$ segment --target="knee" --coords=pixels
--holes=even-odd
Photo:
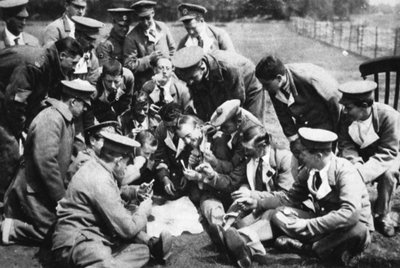
[[[283,211],[286,207],[280,207],[268,213],[271,213],[268,215],[271,219],[271,223],[278,227],[280,229],[282,229],[286,224],[287,223],[286,220],[287,219]]]
[[[395,170],[387,170],[381,177],[381,182],[386,186],[392,187],[396,187],[398,182],[399,176],[399,171]]]

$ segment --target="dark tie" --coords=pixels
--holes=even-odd
[[[149,30],[149,35],[151,35],[154,39],[156,35],[154,30],[152,29]]]
[[[319,171],[315,172],[314,177],[314,189],[318,190],[320,186],[322,183],[322,179],[319,172],[317,172]]]
[[[172,140],[176,148],[177,146],[178,148],[179,140],[179,136],[175,134],[176,135],[174,135]]]
[[[264,189],[263,179],[262,176],[263,166],[263,162],[262,158],[259,158],[259,162],[256,170],[255,177],[255,190],[258,191],[263,191]]]
[[[159,86],[158,86],[160,91],[159,98],[159,102],[160,104],[164,104],[165,98],[165,89],[163,87]]]
[[[199,35],[196,37],[198,41],[198,46],[202,48],[203,48],[204,44],[203,40]]]
[[[14,39],[15,45],[19,45],[20,44],[19,41],[20,38],[18,37]]]

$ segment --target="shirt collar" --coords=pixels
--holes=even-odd
[[[11,44],[15,45],[15,39],[18,38],[19,38],[19,40],[20,44],[24,44],[23,35],[22,37],[22,32],[17,36],[16,36],[10,32],[7,28],[8,27],[5,27],[5,31],[6,37],[10,42]]]

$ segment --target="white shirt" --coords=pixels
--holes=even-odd
[[[271,147],[267,145],[265,156],[261,157],[263,161],[262,164],[262,180],[264,184],[266,187],[267,191],[271,191],[272,190],[269,185],[269,182],[272,177],[275,173],[275,170],[271,168],[270,163],[270,153]],[[251,158],[249,162],[247,163],[246,170],[247,179],[251,190],[255,190],[255,182],[257,169],[259,162],[259,158]],[[267,172],[270,171],[272,172]],[[270,176],[268,175],[271,174]]]
[[[200,37],[203,41],[203,50],[205,53],[210,52],[211,48],[213,44],[213,39],[208,36],[206,30],[206,25],[204,22],[203,25],[199,34]],[[199,46],[199,42],[197,38],[189,35],[187,40],[185,43],[185,47],[198,46]]]
[[[17,36],[13,35],[7,28],[8,27],[5,27],[5,31],[6,37],[8,40],[11,46],[13,46],[17,45],[17,42],[16,44],[15,40],[17,37],[18,39],[18,45],[24,45],[25,43],[23,39],[22,32]]]
[[[66,15],[65,14],[66,20],[71,30],[69,34],[69,37],[75,38],[75,23]]]
[[[372,112],[371,114],[366,120],[360,121],[354,121],[349,127],[348,132],[353,141],[360,146],[361,149],[366,148],[377,140],[379,139],[379,137],[375,131],[373,126],[372,119]]]
[[[169,103],[174,101],[173,97],[172,97],[170,88],[171,86],[171,79],[169,79],[169,81],[163,86],[160,85],[156,86],[149,96],[151,96],[150,97],[154,103],[156,103],[160,101],[160,87],[164,89],[164,99],[166,103]]]
[[[160,35],[156,29],[155,23],[153,23],[145,32],[144,34],[147,36],[150,42],[157,43],[157,42],[160,38]],[[150,31],[153,31],[154,35],[154,37],[151,33],[150,35]]]
[[[315,173],[318,172],[318,170],[314,169],[310,170],[309,177],[307,181],[308,188],[311,194],[319,200],[323,198],[328,194],[330,193],[332,189],[331,188],[329,184],[328,174],[331,162],[330,160],[329,162],[323,169],[319,170],[320,177],[321,177],[321,184],[318,189],[315,188],[314,177]]]

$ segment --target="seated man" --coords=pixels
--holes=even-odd
[[[107,61],[105,61],[101,71],[101,74],[97,82],[95,95],[93,96],[92,107],[93,114],[96,119],[101,122],[108,121],[114,121],[124,112],[130,109],[133,95],[134,77],[132,73],[127,69],[122,67],[121,63],[114,59]]]
[[[391,210],[392,202],[399,179],[400,157],[399,152],[400,130],[400,114],[391,107],[382,103],[374,102],[373,92],[377,86],[376,82],[368,81],[354,81],[340,85],[339,90],[344,94],[340,102],[344,105],[343,115],[341,118],[339,127],[339,155],[349,160],[355,165],[363,180],[367,184],[377,182],[378,196],[373,210],[376,217],[377,229],[385,235],[390,237],[396,235],[392,221],[388,215]]]
[[[52,239],[53,243],[52,248],[57,262],[65,266],[84,267],[90,266],[113,267],[141,267],[146,264],[149,259],[149,249],[154,258],[160,262],[168,255],[172,245],[171,237],[166,232],[162,232],[159,239],[151,238],[143,231],[147,222],[147,218],[150,214],[152,203],[151,198],[146,199],[138,205],[136,209],[131,211],[124,206],[125,202],[129,205],[136,198],[129,187],[119,188],[124,177],[130,153],[138,144],[134,140],[117,134],[102,132],[104,143],[99,156],[90,160],[76,173],[68,187],[65,197],[60,201],[57,210],[58,219]]]
[[[73,120],[79,117],[90,104],[90,96],[94,91],[94,87],[86,81],[78,79],[70,81],[62,80],[63,87],[61,101],[49,98],[45,101],[49,107],[41,111],[34,119],[30,125],[25,145],[24,158],[25,164],[20,166],[17,174],[6,194],[4,209],[5,218],[1,226],[3,244],[20,243],[41,243],[46,237],[47,233],[56,220],[55,209],[59,200],[65,195],[67,170],[71,160],[74,129]]]
[[[362,252],[370,243],[370,233],[373,229],[373,223],[367,189],[356,169],[349,161],[335,156],[332,152],[332,142],[336,141],[337,135],[332,132],[322,129],[300,128],[298,132],[301,143],[301,149],[300,158],[305,165],[292,187],[287,191],[272,192],[270,196],[260,199],[249,197],[240,198],[236,201],[241,203],[242,208],[248,210],[256,209],[256,213],[276,208],[272,216],[272,225],[276,226],[275,232],[269,234],[269,239],[276,237],[281,233],[287,235],[276,238],[275,247],[285,251],[304,254],[326,260],[330,258],[348,265],[354,261],[356,256]],[[252,253],[247,244],[250,238],[240,234],[236,229],[230,228],[224,234],[227,247],[236,258],[241,267],[250,267]],[[314,209],[307,209],[301,203],[311,197]]]
[[[178,103],[183,111],[187,109],[191,103],[189,91],[185,83],[177,78],[174,74],[174,69],[172,63],[170,59],[166,57],[161,57],[152,62],[155,75],[148,81],[144,84],[141,90],[142,91],[149,95],[149,98],[151,102],[150,107],[150,112],[157,113],[162,106],[168,103],[173,102]]]

